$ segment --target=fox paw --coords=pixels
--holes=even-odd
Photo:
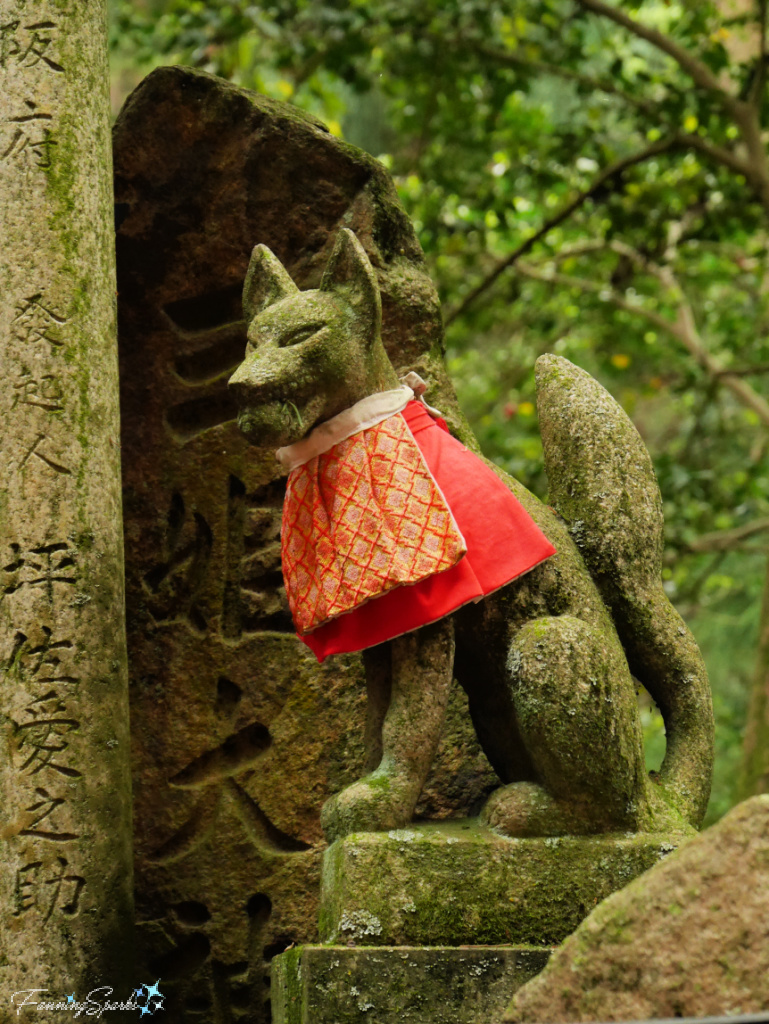
[[[559,836],[575,833],[582,834],[586,831],[583,823],[581,828],[576,816],[569,813],[568,809],[558,803],[539,786],[532,783],[518,782],[499,788],[491,794],[481,812],[480,819],[482,823],[504,835],[514,837]]]
[[[324,804],[321,814],[321,824],[326,840],[330,843],[351,833],[360,832],[382,831],[401,827],[410,821],[413,810],[413,801],[403,794],[403,788],[396,785],[386,774],[375,772],[346,788],[331,798]]]

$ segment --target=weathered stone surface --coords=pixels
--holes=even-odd
[[[321,938],[329,943],[351,941],[358,945],[446,945],[520,943],[551,946],[564,940],[602,899],[657,863],[680,844],[690,839],[686,834],[513,839],[500,836],[471,820],[414,826],[389,832],[353,834],[329,846],[324,858],[320,915]]]
[[[454,671],[468,694],[475,729],[487,756],[507,785],[492,796],[482,813],[484,820],[508,836],[556,836],[664,830],[678,817],[663,796],[666,788],[693,825],[704,812],[712,755],[712,717],[704,668],[685,629],[662,638],[663,650],[652,650],[662,677],[656,684],[668,731],[670,754],[664,789],[651,787],[646,774],[635,690],[618,636],[573,541],[553,513],[528,494],[552,547],[534,570],[532,588],[519,578],[486,598],[480,613],[468,602],[453,615],[374,647],[364,655],[371,727],[367,730],[366,775],[326,802],[320,819],[328,841],[356,832],[386,831],[410,823],[439,739]],[[244,287],[244,308],[249,318],[247,355],[229,381],[239,405],[238,426],[259,451],[278,444],[325,449],[343,411],[398,387],[380,336],[381,306],[376,276],[363,247],[350,229],[341,229],[318,289],[300,290],[268,246],[255,247]],[[635,605],[646,591],[647,571],[625,564],[636,505],[643,544],[630,543],[630,551],[640,566],[647,546],[661,621],[670,609],[660,579],[661,502],[648,455],[624,411],[592,378],[561,358],[542,357],[548,368],[540,398],[548,421],[562,427],[571,411],[585,433],[604,442],[577,452],[556,477],[559,490],[571,495],[570,478],[607,489],[600,501],[625,511],[616,547],[603,555],[603,571],[616,567],[619,604]],[[316,570],[305,566],[287,584],[295,618],[305,596],[314,604],[321,592],[298,581],[323,575],[321,557]],[[340,507],[339,533],[356,528],[342,475],[332,503]],[[355,565],[339,552],[346,573],[367,573],[368,553]],[[367,609],[386,617],[386,595]],[[299,471],[291,476],[292,496],[303,490]],[[356,533],[356,550],[365,551],[363,536]],[[612,430],[626,443],[612,447]],[[301,520],[295,509],[284,528]],[[324,478],[323,458],[312,471]],[[324,489],[339,471],[330,468]],[[688,703],[688,716],[673,715]],[[469,562],[477,556],[469,542]]]
[[[9,998],[20,989],[44,989],[51,1000],[74,992],[79,999],[97,985],[110,984],[126,999],[131,981],[132,896],[129,751],[120,488],[118,403],[105,2],[0,0],[2,39],[0,59],[0,221],[2,229],[0,272],[0,403],[2,479],[0,485],[0,726],[2,749],[0,764],[0,1017],[17,1019]]]
[[[709,799],[714,747],[714,729],[711,696],[706,669],[695,640],[663,590],[661,573],[663,542],[662,502],[650,456],[634,425],[608,393],[584,371],[561,358],[549,354],[538,359],[536,369],[539,416],[551,502],[564,519],[613,618],[632,673],[646,687],[662,712],[669,741],[657,781],[667,797],[695,827],[701,822]]]
[[[384,170],[374,160],[336,141],[312,119],[200,73],[168,67],[154,72],[129,100],[115,129],[120,312],[137,839],[137,869],[145,963],[173,989],[168,1019],[267,1020],[266,985],[269,958],[293,942],[314,941],[321,836],[317,814],[325,799],[360,776],[363,766],[360,658],[338,658],[319,670],[292,634],[281,586],[278,539],[282,488],[272,454],[251,452],[237,430],[226,381],[246,350],[240,298],[252,246],[267,244],[301,289],[317,286],[341,226],[349,227],[363,244],[382,293],[384,343],[397,369],[416,369],[432,386],[428,398],[446,412],[455,432],[469,441],[441,364],[439,308],[415,238]],[[506,787],[488,820],[525,835],[638,829],[663,835],[675,816],[646,778],[634,686],[610,617],[564,523],[514,481],[506,482],[555,543],[559,554],[483,604],[468,606],[457,619],[456,673],[469,695],[487,752]],[[456,694],[447,719],[453,724],[416,812],[460,815],[475,812],[493,782]],[[409,684],[418,687],[417,661]]]
[[[769,1012],[769,796],[759,796],[739,805],[717,824],[600,905],[558,951],[543,974],[523,988],[514,999],[505,1020],[515,1022],[609,1021]]]
[[[550,950],[512,946],[407,948],[379,947],[362,949],[339,946],[303,946],[278,956],[272,964],[273,1024],[360,1024],[361,1020],[377,1024],[488,1024],[499,1017],[512,991],[537,974],[546,964]]]
[[[458,431],[462,425],[440,359],[441,332],[437,298],[411,227],[382,165],[332,137],[320,123],[297,111],[188,68],[160,68],[127,101],[115,129],[119,309],[137,875],[142,964],[169,989],[168,1020],[268,1020],[269,959],[291,943],[316,940],[321,838],[319,811],[326,798],[355,779],[363,767],[364,691],[359,657],[335,658],[320,668],[293,633],[282,589],[278,544],[283,487],[274,457],[256,458],[237,429],[226,381],[246,350],[241,294],[251,250],[259,242],[274,248],[303,288],[318,283],[340,225],[353,227],[373,262],[383,295],[383,332],[393,360],[431,378]],[[439,816],[468,813],[494,785],[494,777],[473,736],[464,695],[455,690],[436,764],[422,796],[418,812]]]

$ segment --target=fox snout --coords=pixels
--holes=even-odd
[[[254,361],[244,360],[228,380],[228,386],[234,394],[240,408],[247,404],[258,403],[268,398],[268,394],[275,382],[270,380],[270,375],[266,372],[267,368],[254,366]]]
[[[281,366],[281,360],[260,358],[256,354],[246,358],[229,378],[228,385],[232,390],[240,409],[250,408],[275,401],[296,401],[297,384],[295,367],[286,359]]]
[[[255,357],[245,359],[230,378],[228,384],[234,393],[238,407],[238,426],[252,444],[258,447],[275,447],[290,443],[302,437],[308,428],[300,408],[306,404],[299,395],[296,377],[291,372],[281,373],[279,368]]]

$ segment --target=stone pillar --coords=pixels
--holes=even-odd
[[[97,0],[0,0],[0,369],[0,731],[0,1000],[2,1020],[14,991],[41,988],[38,999],[73,996],[79,999],[101,984],[126,997],[132,918],[130,791],[123,576],[110,137],[109,133],[105,1]]]

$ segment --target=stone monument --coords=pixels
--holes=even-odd
[[[455,972],[462,1003],[449,1007],[449,1019],[479,1022],[480,1005],[465,1002],[467,979],[484,973],[474,958],[491,955],[491,948],[457,958],[455,946],[560,942],[594,906],[692,834],[708,803],[714,727],[706,671],[692,637],[664,594],[661,582],[662,505],[648,454],[626,414],[595,381],[562,358],[542,356],[537,365],[539,408],[554,512],[502,475],[523,504],[493,505],[504,483],[454,440],[447,440],[411,389],[425,384],[411,375],[398,382],[382,346],[380,297],[374,268],[352,231],[341,229],[318,289],[301,291],[266,245],[255,247],[243,292],[248,341],[245,359],[229,382],[240,404],[239,425],[254,446],[274,449],[289,474],[282,533],[283,572],[296,628],[320,659],[335,652],[364,650],[369,701],[366,774],[326,802],[321,821],[331,845],[325,856],[320,923],[323,940],[384,947],[350,961],[342,949],[327,946],[280,957],[278,1024],[354,1019],[355,1002],[341,1000],[340,977],[354,971],[354,994],[383,1021],[434,1019],[434,1006],[405,1005],[399,984],[384,991],[374,983],[383,963],[400,963],[411,946],[435,947],[405,988],[422,990],[423,971]],[[478,824],[409,827],[438,742],[453,674],[466,691],[477,735],[503,784],[487,801]],[[646,776],[639,717],[628,663],[661,706],[668,736],[667,756],[655,784]],[[506,556],[516,571],[465,592],[458,581],[466,561],[480,575],[487,539],[497,528],[510,534],[493,542],[494,567]],[[515,518],[515,528],[485,519],[481,537],[473,533],[476,502]],[[527,546],[517,562],[501,549]],[[493,949],[499,959],[530,950]],[[474,480],[472,505],[465,505],[467,480]],[[334,992],[333,999],[317,1000],[317,990]]]
[[[91,989],[113,986],[117,998],[126,999],[136,981],[131,968],[132,928],[131,809],[121,513],[113,229],[105,2],[0,0],[0,219],[2,226],[0,338],[3,366],[0,405],[3,425],[0,506],[0,664],[2,668],[0,790],[2,848],[0,874],[0,1014],[7,1021],[26,1011],[8,1005],[15,992],[34,990],[31,1001],[82,1000]]]
[[[274,456],[251,450],[235,425],[236,403],[225,384],[246,350],[241,296],[251,251],[258,241],[273,247],[302,288],[318,285],[341,224],[353,228],[376,268],[383,306],[383,339],[394,364],[431,378],[454,431],[472,443],[442,365],[439,302],[416,239],[383,166],[333,137],[321,123],[299,111],[188,68],[161,68],[151,74],[128,100],[114,129],[122,428],[135,811],[136,892],[139,963],[148,978],[161,978],[168,1024],[228,1020],[267,1024],[270,1011],[270,963],[287,945],[317,942],[321,860],[325,845],[319,819],[323,803],[364,771],[365,690],[360,656],[348,655],[319,666],[294,634],[281,584],[279,534],[284,481]],[[474,814],[497,780],[475,739],[463,691],[454,686],[437,755],[417,812],[436,819]]]

